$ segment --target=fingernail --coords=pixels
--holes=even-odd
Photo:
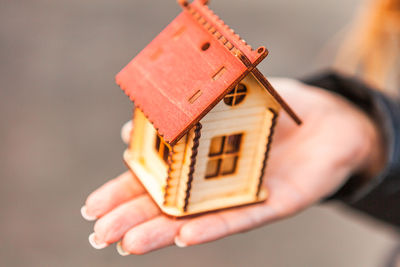
[[[80,212],[81,210],[81,214],[84,219],[88,221],[93,221],[97,219],[97,217],[88,215],[87,213],[87,209],[85,205],[83,207],[82,205]]]
[[[175,245],[178,247],[183,248],[188,246],[185,242],[181,241],[177,235],[174,239]]]
[[[91,233],[93,234],[90,234],[88,239],[90,244],[91,244],[92,247],[96,249],[102,249],[108,246],[108,244],[104,242],[100,243],[96,241],[96,238],[95,233]]]
[[[124,250],[122,246],[122,242],[121,241],[117,243],[116,248],[116,249],[119,254],[119,255],[123,256],[127,256],[131,254],[130,253]]]

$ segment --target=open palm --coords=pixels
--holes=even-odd
[[[153,201],[135,176],[127,172],[110,181],[95,191],[89,196],[83,209],[83,215],[89,219],[97,219],[90,239],[93,246],[100,248],[117,241],[120,254],[141,254],[170,245],[187,246],[212,241],[233,234],[245,231],[296,213],[313,204],[336,191],[347,179],[352,172],[365,169],[373,163],[378,140],[376,131],[372,123],[362,112],[340,97],[320,89],[308,86],[296,81],[287,79],[272,79],[272,83],[276,88],[300,116],[304,122],[301,127],[296,126],[283,112],[279,119],[265,176],[264,183],[269,192],[268,200],[262,203],[219,211],[187,218],[177,219],[164,215]],[[128,125],[122,133],[125,142],[130,130]]]

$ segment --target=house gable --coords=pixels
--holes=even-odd
[[[250,73],[240,82],[247,87],[248,92],[244,100],[236,106],[230,106],[221,101],[200,121],[202,125],[200,144],[198,148],[197,161],[195,166],[189,201],[188,210],[196,210],[208,205],[206,202],[223,197],[231,195],[240,195],[244,198],[258,198],[259,186],[264,169],[263,165],[267,147],[271,124],[281,107],[277,102],[270,94],[266,93],[264,86],[260,83],[254,75]],[[242,138],[237,165],[235,172],[231,174],[207,179],[206,172],[209,156],[211,141],[214,137],[235,135],[236,134],[241,134]]]
[[[270,107],[278,111],[280,110],[281,106],[277,101],[268,91],[264,86],[257,78],[253,73],[250,73],[237,83],[242,84],[246,86],[247,92],[245,98],[239,104],[234,106],[230,106],[224,103],[224,99],[221,99],[216,106],[211,109],[208,114],[204,116],[200,122],[203,123],[218,117],[219,116],[223,116],[227,118],[225,119],[246,116],[246,113],[242,113],[247,109],[256,108],[263,108]],[[225,112],[227,113],[220,113]]]

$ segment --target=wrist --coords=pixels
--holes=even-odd
[[[386,159],[385,155],[386,155],[384,147],[385,147],[383,138],[382,134],[375,123],[364,113],[365,119],[365,126],[364,126],[366,137],[366,143],[365,145],[367,149],[364,160],[356,172],[357,172],[368,181],[378,176],[379,173],[381,172],[385,165]]]
[[[349,172],[350,178],[340,190],[330,197],[343,200],[347,202],[353,203],[363,198],[378,186],[383,180],[393,178],[398,169],[396,157],[399,153],[400,143],[397,138],[396,130],[400,124],[397,116],[399,108],[397,104],[383,94],[367,86],[359,80],[341,75],[334,72],[326,72],[314,76],[304,80],[306,84],[312,85],[341,96],[352,104],[355,109],[358,109],[364,130],[358,131],[360,138],[365,138],[364,147],[366,152],[358,165]]]
[[[335,110],[341,113],[341,116],[346,117],[349,122],[348,127],[341,129],[347,132],[348,138],[348,142],[343,144],[344,147],[353,147],[353,151],[347,164],[348,173],[348,177],[345,183],[334,196],[340,198],[350,196],[356,196],[376,178],[384,168],[386,163],[386,154],[384,140],[383,136],[378,125],[367,113],[345,98],[333,92],[324,91],[324,93],[331,95],[336,106]]]

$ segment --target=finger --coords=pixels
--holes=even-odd
[[[132,128],[132,120],[128,121],[122,126],[121,131],[121,137],[124,143],[127,144],[128,144],[130,139]]]
[[[97,221],[94,228],[96,239],[99,243],[106,243],[108,244],[113,243],[121,239],[126,232],[131,228],[139,224],[151,219],[160,214],[160,211],[157,206],[148,195],[142,195],[117,207]]]
[[[177,234],[182,226],[188,219],[176,219],[161,215],[149,221],[132,228],[125,235],[122,240],[120,248],[124,250],[119,250],[120,254],[124,255],[125,254],[120,252],[124,251],[130,254],[142,254],[164,247],[174,244],[174,239]]]
[[[118,205],[136,196],[143,194],[145,190],[138,180],[128,171],[116,178],[108,182],[90,194],[86,201],[85,211],[87,216],[92,217],[98,218],[102,216],[114,208]]]

